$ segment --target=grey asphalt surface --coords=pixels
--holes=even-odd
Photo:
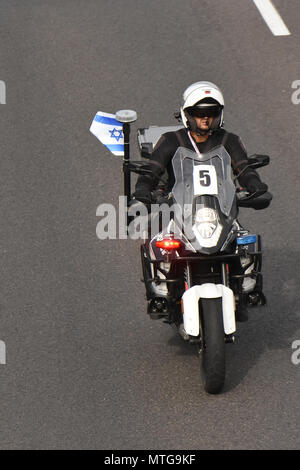
[[[292,34],[287,37],[274,37],[251,0],[111,0],[2,0],[0,20],[0,77],[7,85],[7,105],[0,105],[0,214],[0,337],[7,347],[7,365],[0,365],[0,449],[296,449],[300,447],[299,428],[299,399],[300,367],[291,363],[292,342],[300,338],[299,262],[299,202],[300,106],[292,103],[292,82],[299,79],[300,8],[297,0],[273,0]],[[146,315],[139,257],[139,242],[122,240],[99,240],[96,236],[96,209],[102,202],[117,203],[122,187],[121,159],[112,156],[88,130],[96,112],[131,108],[137,111],[139,119],[132,127],[133,157],[138,155],[134,135],[138,126],[175,124],[172,113],[180,107],[182,92],[189,84],[202,79],[211,80],[223,89],[226,102],[225,127],[241,136],[249,152],[266,153],[272,156],[272,165],[259,171],[274,195],[273,205],[265,211],[243,210],[240,218],[251,230],[262,234],[265,252],[264,262],[266,309],[252,309],[250,321],[238,325],[237,343],[227,347],[228,372],[224,394],[209,397],[202,388],[196,351],[182,342],[171,326],[150,320]]]

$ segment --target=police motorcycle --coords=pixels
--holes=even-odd
[[[263,294],[262,259],[261,235],[248,233],[237,221],[239,207],[262,209],[269,205],[271,198],[269,193],[261,194],[255,193],[250,195],[236,186],[232,177],[230,156],[224,146],[218,146],[206,153],[198,153],[182,147],[178,148],[172,160],[175,182],[170,194],[165,193],[163,180],[158,191],[153,193],[153,202],[159,202],[159,210],[155,215],[159,222],[153,225],[159,229],[154,234],[149,231],[141,246],[141,262],[148,306],[147,311],[150,319],[161,319],[166,323],[175,324],[181,336],[186,342],[197,346],[200,360],[200,369],[205,391],[212,394],[219,393],[224,386],[226,371],[225,350],[226,344],[234,342],[239,310],[246,305],[263,305],[267,302]],[[150,127],[138,130],[138,142],[142,160],[132,162],[129,155],[129,122],[135,120],[129,111],[121,112],[115,117],[123,123],[124,143],[125,148],[123,161],[124,181],[124,190],[128,203],[128,225],[132,215],[130,173],[149,175],[152,171],[151,163],[148,159],[156,142],[164,132],[175,130],[182,126]],[[253,155],[249,160],[249,167],[258,168],[269,164],[270,158],[264,155]]]

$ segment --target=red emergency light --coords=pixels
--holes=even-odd
[[[165,239],[156,241],[156,247],[166,250],[176,250],[180,248],[181,246],[181,241],[179,240],[167,238]]]

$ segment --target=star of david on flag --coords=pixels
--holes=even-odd
[[[124,156],[124,138],[122,130],[123,128],[123,124],[115,119],[115,115],[106,113],[99,111],[96,115],[92,123],[90,128],[90,132],[94,135],[115,155],[120,156]]]

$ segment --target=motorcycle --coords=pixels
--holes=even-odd
[[[242,321],[242,312],[246,306],[266,305],[266,299],[263,293],[262,258],[262,246],[260,234],[251,234],[238,223],[239,207],[249,207],[259,210],[269,206],[272,196],[269,192],[249,194],[237,185],[231,169],[231,158],[224,146],[218,146],[206,153],[198,153],[182,147],[178,148],[172,160],[175,183],[170,193],[166,189],[166,181],[163,177],[158,188],[152,195],[158,209],[146,217],[146,233],[141,248],[141,261],[147,301],[147,313],[151,319],[160,319],[169,324],[174,324],[184,341],[197,346],[200,360],[200,368],[205,391],[211,394],[219,393],[224,386],[226,373],[225,346],[229,343],[235,343],[236,321]],[[130,161],[129,141],[130,123],[136,120],[136,112],[123,109],[114,116],[103,113],[93,121],[103,120],[103,125],[123,125],[124,147],[123,161],[124,183],[124,193],[127,198],[127,228],[139,210],[139,202],[131,198],[131,172],[141,175],[152,175],[153,169],[150,158],[153,147],[164,132],[176,130],[183,126],[150,127],[137,130],[138,143],[142,160]],[[269,164],[270,158],[265,155],[254,155],[249,157],[247,167],[258,168]],[[107,145],[111,151],[119,152],[119,146]],[[105,137],[98,137],[106,146],[107,133],[105,128]],[[114,126],[110,132],[114,137],[117,131]]]

